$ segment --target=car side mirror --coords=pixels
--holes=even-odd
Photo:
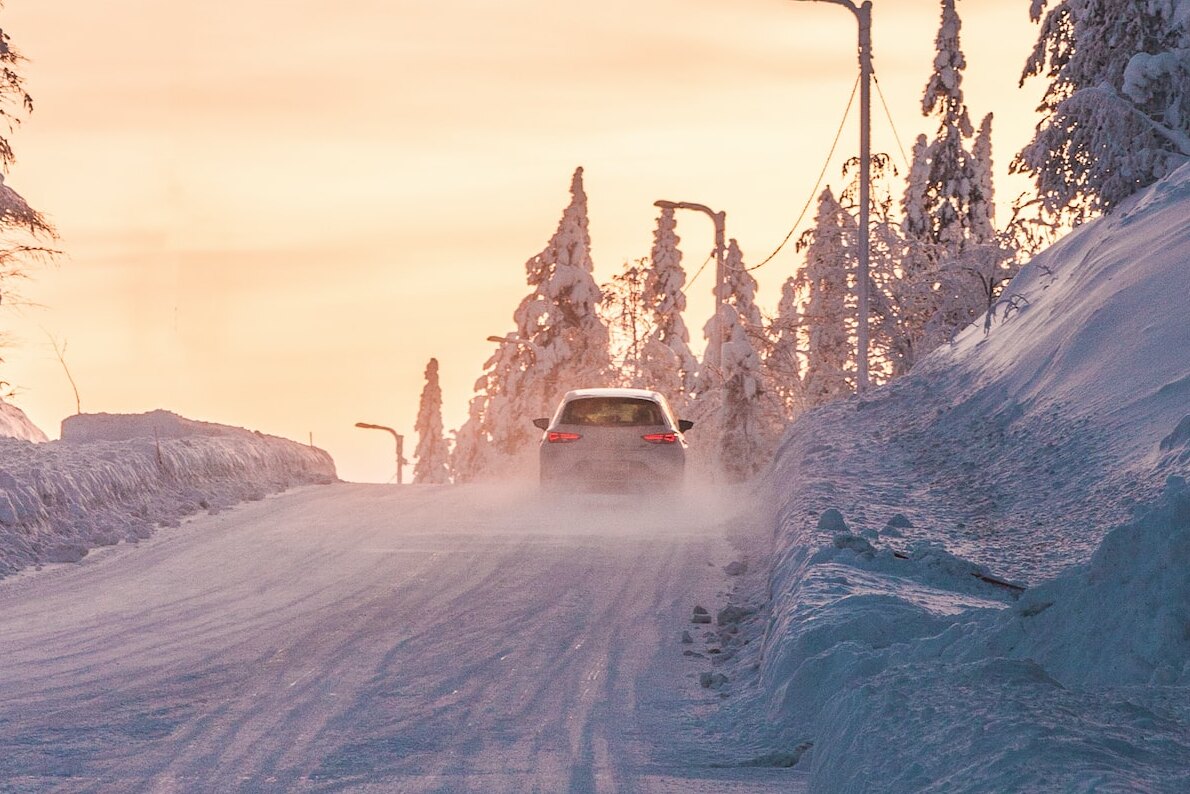
[[[678,420],[678,428],[680,432],[685,432],[693,428],[695,423],[690,420]]]
[[[549,425],[549,418],[537,418],[532,421],[533,425],[538,428],[544,431],[548,429]]]

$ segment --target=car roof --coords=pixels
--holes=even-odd
[[[613,397],[647,399],[655,401],[664,401],[663,395],[655,391],[635,388],[615,387],[607,388],[587,388],[568,391],[563,398],[563,402],[577,399],[595,397]]]

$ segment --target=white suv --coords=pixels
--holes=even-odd
[[[597,490],[646,490],[679,488],[683,479],[687,444],[683,434],[693,426],[692,421],[676,420],[663,395],[650,390],[622,388],[593,388],[569,391],[563,398],[552,419],[534,419],[533,424],[544,431],[540,445],[540,477],[542,486],[551,490],[574,486]]]

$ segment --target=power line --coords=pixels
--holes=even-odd
[[[712,250],[702,264],[695,273],[693,277],[686,283],[685,288],[681,290],[684,294],[686,289],[690,288],[705,269],[708,264],[715,255],[716,251],[713,248]]]
[[[797,219],[783,240],[772,253],[757,265],[743,268],[747,271],[754,271],[766,265],[776,257],[792,237],[804,218],[815,198],[837,147],[855,98],[859,84],[859,78],[857,77],[853,87],[836,133],[815,184]]]
[[[877,92],[896,141],[904,162],[907,172],[910,166],[906,153],[890,111],[877,78],[873,69],[872,77],[877,89]]]

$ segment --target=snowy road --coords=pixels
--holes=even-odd
[[[601,497],[548,505],[509,490],[341,485],[309,488],[190,522],[135,548],[120,547],[72,564],[0,582],[0,789],[6,791],[694,791],[798,791],[803,779],[794,771],[732,767],[734,748],[704,736],[700,728],[719,695],[697,685],[703,661],[683,656],[678,640],[694,604],[719,605],[728,582],[721,569],[735,554],[724,536],[729,512],[710,503],[648,508]]]

